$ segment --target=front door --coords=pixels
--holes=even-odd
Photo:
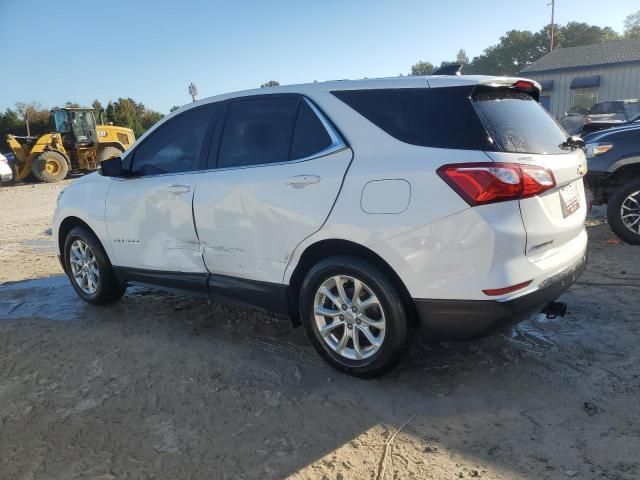
[[[194,215],[207,269],[214,274],[281,284],[289,257],[298,244],[321,227],[331,210],[353,155],[313,103],[299,95],[267,95],[235,100],[229,103],[224,126],[220,135],[216,168],[199,175],[194,198]]]
[[[117,266],[136,269],[167,272],[206,273],[199,242],[193,219],[192,202],[198,174],[205,164],[215,117],[215,107],[211,105],[189,110],[168,121],[153,132],[126,157],[125,164],[130,165],[130,176],[113,180],[106,202],[106,223],[111,245]]]

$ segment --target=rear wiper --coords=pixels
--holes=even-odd
[[[583,139],[579,136],[574,135],[568,137],[561,145],[560,143],[560,148],[565,149],[569,149],[573,150],[580,149],[585,147],[585,143]]]

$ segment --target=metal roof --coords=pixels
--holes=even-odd
[[[523,69],[520,73],[524,74],[560,70],[568,70],[633,62],[640,62],[640,40],[621,40],[616,41],[576,47],[558,48]]]

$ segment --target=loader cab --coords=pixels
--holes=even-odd
[[[86,147],[93,146],[97,143],[96,132],[96,124],[93,110],[80,108],[62,108],[52,110],[52,114],[55,124],[55,131],[61,134],[65,148],[72,150],[79,147]]]

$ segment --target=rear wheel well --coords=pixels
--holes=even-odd
[[[299,296],[302,283],[309,270],[320,261],[329,257],[343,255],[348,255],[357,257],[367,261],[385,273],[400,293],[412,327],[417,327],[418,321],[416,309],[408,290],[398,275],[388,263],[373,251],[363,246],[353,242],[337,239],[321,240],[309,246],[302,254],[289,281],[289,310],[293,325],[297,326],[301,325],[299,313]]]

